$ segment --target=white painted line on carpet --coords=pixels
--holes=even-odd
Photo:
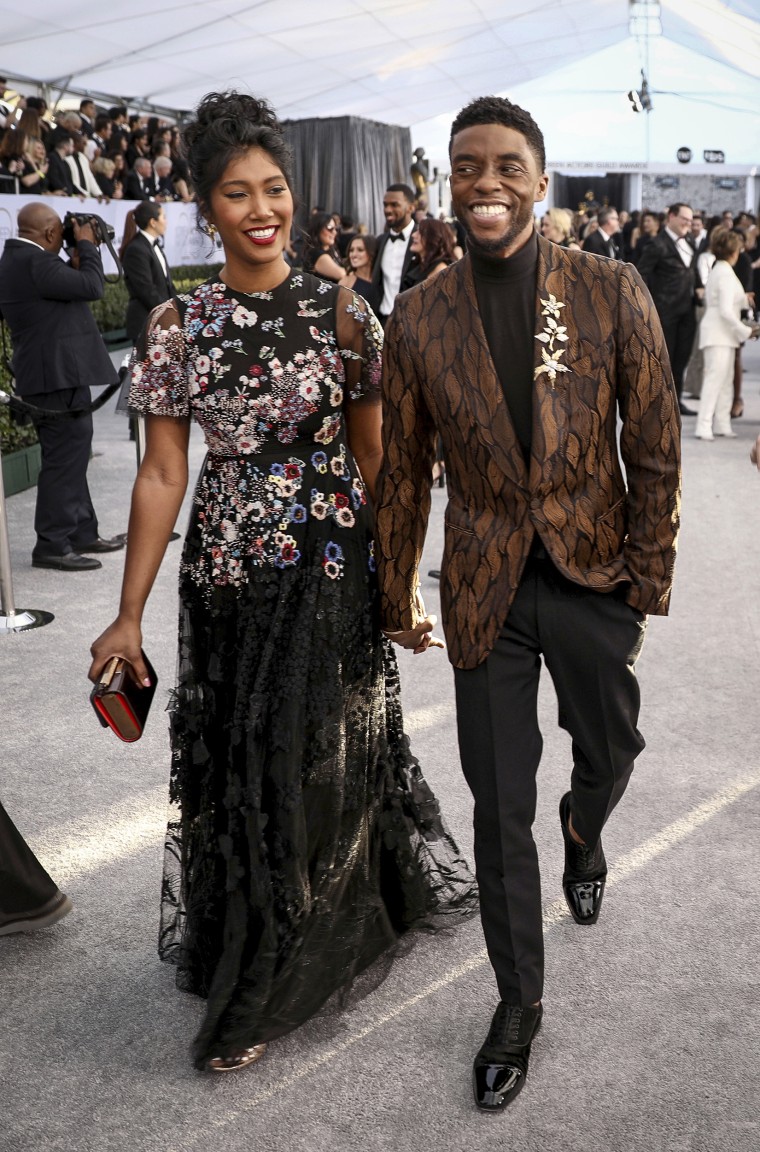
[[[92,815],[60,825],[50,832],[30,838],[31,847],[44,860],[46,869],[63,889],[73,879],[89,874],[148,848],[162,849],[166,828],[168,809],[168,787],[161,786],[119,802],[98,813],[95,820]],[[95,826],[98,830],[97,834],[92,834]]]
[[[658,855],[681,842],[703,824],[760,784],[760,769],[743,776],[719,791],[682,817],[639,846],[615,861],[613,870],[608,879],[608,884],[614,884],[643,867]]]
[[[307,1076],[318,1070],[415,1005],[451,984],[463,976],[487,963],[487,951],[483,949],[418,992],[368,1024],[358,1032],[300,1067],[298,1071],[287,1077],[243,1106],[219,1118],[209,1117],[210,1123],[216,1127],[224,1127],[242,1115],[247,1114],[274,1097],[281,1097],[283,1092]],[[716,793],[694,809],[616,861],[608,880],[608,887],[617,883],[643,868],[655,858],[684,840],[698,828],[752,790],[760,785],[760,770],[748,774]],[[543,914],[543,932],[570,916],[563,898],[545,907]]]
[[[56,882],[64,885],[74,878],[91,873],[102,867],[147,848],[163,845],[168,811],[168,784],[116,803],[97,815],[97,826],[105,831],[96,837],[92,833],[94,821],[92,815],[60,825],[30,839],[31,847],[44,859],[47,870],[56,877]],[[411,734],[416,734],[441,724],[453,716],[453,703],[449,701],[408,711],[405,715],[406,729]]]

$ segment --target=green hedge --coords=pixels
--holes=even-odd
[[[100,331],[106,333],[125,329],[128,295],[124,280],[113,283],[106,283],[104,298],[90,305]],[[36,432],[32,424],[20,426],[16,423],[6,405],[0,405],[0,447],[5,454],[38,442]],[[172,278],[177,292],[191,291],[195,286],[219,271],[222,265],[193,265],[172,268]],[[0,361],[0,388],[12,392],[11,379],[5,366]]]

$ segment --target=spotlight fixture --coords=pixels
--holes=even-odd
[[[643,69],[641,75],[641,86],[639,90],[630,90],[627,95],[632,106],[632,110],[636,113],[645,112],[650,112],[653,108],[648,82]]]

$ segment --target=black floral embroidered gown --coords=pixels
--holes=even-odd
[[[209,452],[196,488],[181,565],[178,683],[172,708],[171,810],[163,882],[159,955],[178,966],[177,985],[207,998],[207,1014],[193,1047],[196,1064],[275,1038],[304,1022],[336,993],[344,993],[362,972],[369,988],[397,943],[411,929],[435,929],[476,911],[475,886],[404,737],[395,657],[380,630],[376,603],[371,510],[345,435],[353,406],[379,403],[381,329],[363,299],[308,274],[291,274],[273,291],[248,295],[211,281],[153,312],[145,346],[134,364],[129,406],[144,413],[194,418],[203,428]]]

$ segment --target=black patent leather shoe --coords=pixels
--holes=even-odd
[[[74,546],[79,552],[84,554],[101,553],[107,553],[117,551],[123,549],[125,545],[125,541],[123,537],[118,537],[107,539],[98,537],[95,541],[85,545],[78,544]]]
[[[38,568],[45,568],[63,571],[72,571],[72,572],[98,569],[102,567],[101,561],[87,557],[75,552],[71,552],[62,555],[54,556],[32,556],[32,566]]]
[[[560,802],[559,814],[565,846],[565,867],[562,884],[565,897],[570,911],[577,924],[595,924],[599,916],[606,882],[607,868],[601,838],[592,849],[586,845],[577,843],[570,834],[568,824],[570,813],[571,793],[567,792]]]
[[[501,1002],[496,1010],[485,1042],[475,1058],[473,1069],[473,1092],[477,1107],[484,1111],[495,1112],[503,1110],[511,1103],[523,1088],[527,1077],[532,1040],[540,1026],[543,1013],[542,1005],[535,1007],[520,1007]]]

